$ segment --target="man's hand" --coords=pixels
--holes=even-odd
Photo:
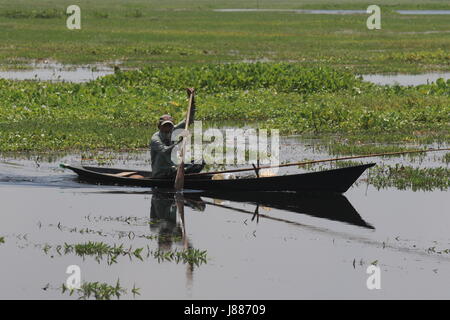
[[[195,93],[195,89],[193,88],[188,88],[186,89],[188,97],[189,99],[190,95]]]
[[[174,144],[178,144],[184,140],[182,139],[189,137],[190,135],[189,131],[187,130],[183,130],[178,134],[177,135],[178,141]]]
[[[179,137],[185,138],[189,136],[190,134],[188,130],[183,130],[178,134],[178,138]]]

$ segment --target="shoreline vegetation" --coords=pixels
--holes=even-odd
[[[383,146],[367,147],[367,143],[396,143],[397,147],[388,146],[386,151],[404,150],[407,144],[448,143],[450,136],[450,81],[439,80],[434,83],[414,87],[392,86],[381,86],[362,81],[351,72],[322,66],[307,67],[294,63],[238,63],[179,66],[153,66],[131,71],[116,70],[115,74],[103,77],[87,83],[56,83],[36,81],[26,81],[0,80],[0,152],[31,151],[56,151],[129,150],[147,148],[150,135],[156,128],[156,121],[161,114],[170,113],[178,122],[184,116],[186,104],[185,87],[196,87],[198,94],[196,119],[209,123],[233,123],[238,127],[244,125],[254,125],[260,128],[279,129],[282,135],[298,134],[309,137],[332,136],[330,141],[336,143],[331,150],[333,154],[352,154],[376,152],[383,152]]]

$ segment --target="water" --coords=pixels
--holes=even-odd
[[[376,74],[371,74],[363,75],[363,80],[377,84],[382,85],[393,85],[410,86],[414,86],[436,82],[437,79],[442,78],[446,80],[450,79],[450,72],[445,72],[441,73],[433,73],[415,74],[394,74],[390,75]]]
[[[408,15],[450,15],[450,10],[396,10],[399,14]]]
[[[366,10],[312,10],[290,9],[216,9],[213,11],[220,12],[289,12],[303,14],[332,14],[336,15],[355,14],[366,14]]]
[[[240,9],[215,9],[212,11],[221,12],[289,12],[303,14],[331,14],[335,15],[358,14],[367,14],[366,10],[336,10],[332,9],[320,10],[312,10],[290,9]],[[396,10],[394,11],[402,15],[450,15],[450,10]]]
[[[26,80],[57,81],[64,81],[77,83],[86,82],[97,79],[97,78],[114,73],[114,69],[101,64],[95,65],[86,65],[82,66],[66,65],[54,62],[41,63],[36,63],[29,65],[30,69],[20,70],[0,70],[0,78],[15,80]]]
[[[80,163],[80,155],[23,155],[2,155],[0,162],[0,201],[2,208],[0,235],[5,237],[5,243],[0,245],[0,282],[0,298],[75,299],[57,289],[67,279],[66,268],[74,264],[80,266],[82,281],[99,281],[114,285],[119,277],[121,285],[129,291],[123,298],[132,299],[131,289],[134,285],[141,290],[137,299],[222,299],[379,298],[449,298],[450,254],[436,252],[450,248],[448,207],[450,202],[447,191],[416,192],[391,188],[377,190],[369,183],[371,173],[365,173],[343,197],[321,197],[254,198],[247,194],[231,195],[192,192],[185,196],[182,207],[178,206],[172,194],[156,194],[147,189],[109,186],[98,186],[79,183],[74,174],[58,167],[59,162]],[[143,260],[121,256],[110,266],[104,258],[98,262],[92,257],[83,258],[72,253],[57,253],[56,245],[82,243],[96,241],[143,249]],[[186,246],[207,251],[207,263],[197,266],[167,261],[162,262],[145,254],[150,250],[183,250]],[[282,140],[283,161],[302,157],[326,158],[327,154],[316,150],[314,140],[306,141],[294,137]],[[120,154],[105,165],[140,169],[148,167],[148,152],[133,154]],[[381,269],[381,290],[368,290],[366,269],[374,260]],[[47,243],[51,247],[46,254],[43,249]],[[375,159],[377,163],[394,160]],[[184,209],[184,220],[180,215],[180,209]],[[406,164],[408,159],[396,159]],[[159,241],[150,237],[161,236]],[[427,159],[434,162],[431,154]]]

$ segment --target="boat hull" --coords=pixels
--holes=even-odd
[[[267,177],[220,180],[212,180],[210,175],[205,175],[194,177],[186,177],[185,184],[185,189],[200,190],[212,190],[228,192],[233,191],[284,191],[307,192],[332,193],[345,193],[350,187],[361,175],[365,170],[375,165],[374,163],[367,164],[336,169],[290,175]],[[174,179],[155,179],[151,178],[151,172],[147,171],[138,171],[134,170],[137,174],[143,176],[143,179],[114,176],[113,174],[133,170],[127,169],[106,168],[96,167],[61,165],[63,167],[71,170],[78,174],[80,180],[87,182],[98,184],[130,186],[171,189],[174,185]]]

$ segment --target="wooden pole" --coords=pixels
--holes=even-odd
[[[182,190],[184,187],[184,179],[185,175],[184,170],[184,160],[185,152],[186,138],[183,137],[183,139],[180,152],[180,163],[178,168],[174,185],[175,190],[178,191]],[[194,96],[194,91],[192,88],[192,90],[189,97],[189,101],[187,114],[186,118],[185,129],[187,132],[190,121],[191,112]]]

